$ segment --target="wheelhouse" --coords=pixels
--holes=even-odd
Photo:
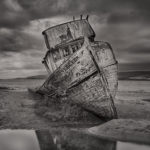
[[[48,50],[42,62],[45,66],[47,70],[50,74],[54,72],[64,61],[68,59],[68,57],[74,53],[79,49],[80,49],[83,43],[84,39],[85,36],[89,38],[91,42],[92,41],[93,41],[95,37],[95,33],[88,21],[87,19],[82,19],[78,20],[75,20],[62,24],[46,29],[43,33],[46,45],[48,49]]]
[[[73,41],[69,43],[59,46],[58,46],[54,49],[48,50],[43,60],[43,62],[48,72],[51,73],[55,71],[64,61],[68,59],[68,57],[74,53],[79,49],[80,49],[83,43],[83,39],[80,39]]]

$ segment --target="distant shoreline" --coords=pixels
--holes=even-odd
[[[128,71],[126,72],[119,72],[118,75],[118,79],[121,80],[128,80],[143,81],[150,81],[150,71]],[[47,78],[49,76],[45,74],[41,74],[43,75],[39,75],[24,77],[13,78],[7,79],[0,79],[1,80],[15,80],[30,79],[41,79],[39,80],[43,79],[43,80]]]

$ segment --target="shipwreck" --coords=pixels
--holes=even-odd
[[[49,76],[41,87],[36,91],[39,93],[51,97],[55,97],[57,96],[62,97],[66,97],[66,101],[68,101],[81,107],[88,111],[93,113],[100,117],[110,119],[117,118],[117,114],[114,102],[115,97],[118,85],[118,76],[117,78],[118,69],[117,62],[114,54],[110,44],[106,42],[100,41],[95,41],[95,37],[96,35],[88,20],[88,16],[85,20],[81,17],[79,20],[75,20],[54,26],[47,29],[42,33],[44,37],[46,45],[48,50],[42,62],[45,66],[48,72]]]

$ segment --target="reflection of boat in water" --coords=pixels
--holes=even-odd
[[[66,129],[62,130],[58,130],[51,132],[53,138],[56,145],[58,149],[59,150],[63,149],[66,150],[117,150],[116,147],[117,142],[115,141],[108,140],[106,139],[102,139],[98,137],[94,136],[84,132],[85,131],[77,130],[71,130]]]
[[[61,129],[55,128],[56,129],[51,129],[51,133],[49,130],[3,130],[0,131],[0,149],[3,150],[124,150],[128,149],[137,150],[149,150],[150,148],[150,147],[147,142],[147,144],[136,143],[132,143],[130,140],[125,142],[122,142],[105,138],[105,139],[100,138],[98,135],[92,135],[85,131],[86,130],[78,129],[71,129],[65,128]]]
[[[100,117],[109,118],[109,119],[118,117],[117,115],[113,100],[115,96],[117,88],[118,83],[117,76],[117,62],[115,58],[111,47],[108,43],[100,41],[94,41],[95,34],[89,23],[85,18],[80,20],[76,20],[52,27],[44,31],[43,33],[48,50],[44,59],[43,62],[49,74],[48,78],[43,85],[39,88],[38,92],[52,97],[61,96],[66,97],[66,101],[76,104],[93,113]]]
[[[69,130],[70,129],[61,129],[63,130],[57,129],[52,129],[52,131],[46,130],[1,130],[0,133],[0,150],[84,150],[93,150],[97,149],[106,150],[116,150],[115,148],[116,146],[116,142],[115,141],[111,141],[105,140],[83,133]]]

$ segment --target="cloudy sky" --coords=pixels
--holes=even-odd
[[[76,16],[78,19],[80,14],[84,15],[89,14],[90,16],[89,20],[96,33],[96,39],[99,40],[108,41],[112,46],[119,62],[119,71],[138,70],[149,70],[150,62],[150,0],[0,0],[0,15],[1,13],[0,22],[0,78],[6,78],[23,77],[45,73],[45,67],[40,63],[46,51],[44,40],[41,33],[46,28],[65,21],[69,21],[72,20],[72,16]]]

